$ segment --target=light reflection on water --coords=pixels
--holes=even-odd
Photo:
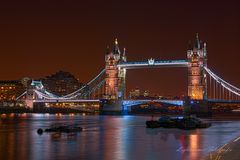
[[[2,115],[0,122],[0,159],[32,159],[36,160],[49,159],[102,159],[107,160],[144,159],[155,159],[174,160],[183,159],[196,160],[201,158],[209,152],[214,150],[240,134],[240,125],[239,121],[214,121],[212,127],[207,129],[200,129],[187,131],[176,129],[166,129],[162,128],[156,129],[145,129],[145,121],[150,117],[136,116],[93,116],[71,115],[28,114],[20,115],[14,115]],[[40,136],[36,132],[38,128],[46,128],[55,123],[78,124],[84,128],[83,132],[79,133],[64,134],[54,133],[44,133]]]

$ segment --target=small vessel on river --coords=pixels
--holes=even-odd
[[[60,124],[56,124],[52,126],[51,127],[44,130],[46,132],[54,132],[67,133],[76,132],[80,132],[84,129],[83,128],[76,125],[70,125]],[[39,128],[37,132],[40,134],[42,134],[43,133],[43,129]]]
[[[165,116],[161,116],[158,120],[154,120],[146,121],[146,127],[149,128],[157,128],[161,127],[168,128],[173,128],[186,129],[184,130],[190,129],[203,128],[207,128],[211,126],[211,123],[206,122],[198,118],[189,116],[183,117],[175,117]]]

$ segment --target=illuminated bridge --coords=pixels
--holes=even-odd
[[[126,92],[126,73],[128,69],[152,68],[171,67],[185,67],[188,71],[188,97],[193,101],[208,101],[214,103],[240,103],[240,89],[229,83],[207,67],[207,50],[206,43],[202,43],[197,35],[193,43],[187,51],[187,58],[184,60],[159,60],[151,58],[144,61],[135,62],[127,61],[126,50],[120,51],[117,40],[116,39],[112,50],[107,49],[105,56],[105,68],[100,71],[99,74],[82,87],[71,93],[63,96],[57,96],[46,90],[42,83],[38,81],[32,81],[31,87],[18,98],[20,100],[25,96],[25,101],[28,106],[32,107],[34,103],[69,102],[102,102],[99,100],[104,99],[113,102],[112,108],[120,110],[125,106],[130,107],[133,105],[141,104],[149,102],[151,100],[135,100],[127,99]],[[183,100],[155,100],[153,101],[176,105],[183,105]]]

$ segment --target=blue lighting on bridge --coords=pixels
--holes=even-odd
[[[179,106],[183,106],[183,101],[181,100],[124,100],[123,102],[123,106],[127,106],[128,107],[136,105],[144,104],[150,102],[163,103]]]

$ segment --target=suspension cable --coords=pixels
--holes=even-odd
[[[216,79],[216,81],[220,86],[224,86],[223,87],[236,95],[240,96],[240,89],[239,89],[236,87],[228,83],[219,77],[217,76],[206,67],[204,67],[204,68],[215,81]]]

